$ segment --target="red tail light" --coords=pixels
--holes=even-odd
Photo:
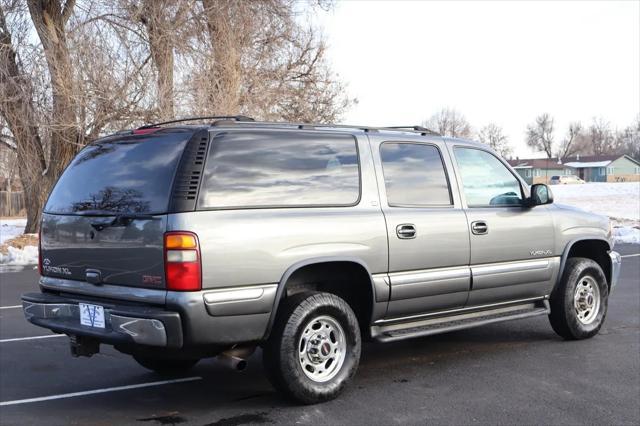
[[[191,232],[177,231],[165,233],[164,238],[165,271],[167,290],[186,291],[196,291],[201,289],[201,263],[199,245],[197,235]]]
[[[43,275],[42,251],[42,223],[41,225],[38,234],[38,269],[39,275]]]

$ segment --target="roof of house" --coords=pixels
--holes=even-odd
[[[626,157],[633,162],[640,165],[640,163],[628,155],[610,155],[588,156],[579,155],[565,158],[563,163],[556,158],[546,159],[516,159],[508,160],[509,164],[516,169],[538,168],[541,169],[557,169],[566,167],[575,168],[583,168],[606,167],[612,162],[622,157]]]
[[[564,167],[557,158],[552,158],[550,159],[522,159],[508,160],[508,162],[512,167],[516,168],[520,168],[524,169],[529,168],[554,169],[559,169]]]

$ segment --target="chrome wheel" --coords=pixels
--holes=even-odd
[[[331,380],[340,370],[346,357],[346,340],[344,331],[338,321],[329,316],[319,316],[308,322],[303,331],[299,339],[298,346],[299,354],[298,358],[304,374],[310,379],[316,382],[325,382]]]
[[[600,308],[600,291],[596,280],[590,276],[584,276],[579,281],[576,287],[574,295],[574,307],[578,320],[583,324],[591,324],[596,318]]]

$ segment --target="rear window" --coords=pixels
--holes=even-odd
[[[360,180],[356,139],[350,135],[345,135],[293,132],[259,132],[242,131],[217,134],[213,139],[208,153],[198,201],[198,209],[232,208],[254,208],[310,206],[347,206],[357,204],[360,194]]]
[[[45,207],[45,212],[61,214],[116,214],[127,213],[158,214],[167,212],[173,180],[179,159],[192,132],[159,134],[144,136],[126,136],[98,141],[84,148],[73,160],[59,179],[52,192]]]

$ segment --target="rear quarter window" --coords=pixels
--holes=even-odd
[[[295,132],[271,132],[239,131],[218,134],[212,139],[208,153],[197,205],[199,209],[254,208],[310,206],[348,206],[357,204],[360,197],[360,175],[356,139],[351,135]]]

